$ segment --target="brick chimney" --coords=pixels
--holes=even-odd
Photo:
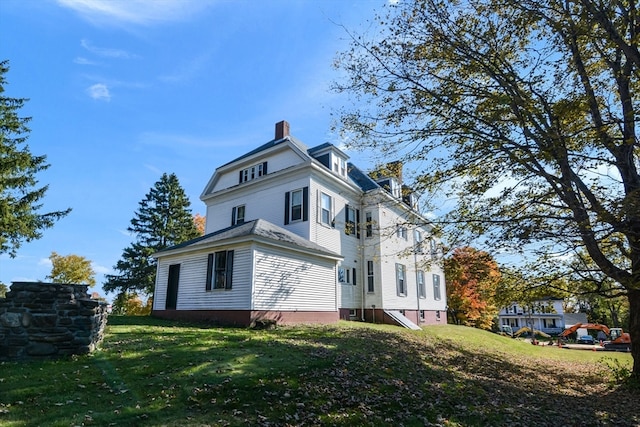
[[[275,139],[278,140],[282,139],[289,136],[290,134],[290,126],[288,122],[283,120],[275,124]]]

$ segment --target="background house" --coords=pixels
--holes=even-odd
[[[566,324],[563,301],[561,298],[547,297],[535,301],[529,305],[521,305],[514,303],[501,309],[498,316],[500,325],[507,325],[511,326],[514,332],[523,327],[533,327],[533,329],[542,331],[551,335],[557,335],[565,329]]]
[[[156,316],[203,318],[222,323],[249,324],[260,319],[271,319],[282,323],[334,321],[344,319],[397,323],[406,325],[446,323],[446,292],[441,260],[440,244],[429,221],[419,213],[415,197],[402,181],[402,164],[393,163],[368,176],[349,161],[348,156],[336,147],[326,143],[310,148],[290,135],[288,122],[276,123],[275,138],[240,157],[217,168],[206,185],[200,199],[207,205],[205,236],[167,249],[154,255],[158,260],[153,312]]]

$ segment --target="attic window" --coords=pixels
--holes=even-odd
[[[343,177],[347,177],[347,164],[345,159],[339,156],[335,153],[332,153],[333,162],[333,171],[337,174]]]
[[[264,163],[257,164],[245,169],[241,170],[239,173],[239,183],[250,181],[259,177],[267,174],[267,162],[262,162]]]

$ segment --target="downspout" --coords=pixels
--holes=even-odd
[[[418,269],[417,246],[417,242],[415,242],[416,232],[417,229],[414,229],[413,231],[414,247],[413,245],[414,261],[414,267],[416,276],[417,308],[417,314],[418,326],[420,326],[420,291],[418,279],[418,275],[419,269]],[[425,282],[426,278],[423,272],[423,286],[427,287]]]
[[[361,220],[358,226],[360,230],[360,235],[362,240],[360,243],[360,268],[361,272],[360,274],[362,287],[361,310],[361,321],[364,322],[365,320],[365,298],[366,294],[365,289],[365,279],[367,280],[365,268],[366,268],[365,251],[365,246],[364,242],[366,239],[366,227],[362,231],[362,218],[364,217],[366,221],[366,214],[364,210],[364,193],[360,196],[360,201],[359,205],[361,214],[360,218]]]

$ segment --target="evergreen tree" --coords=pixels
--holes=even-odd
[[[37,187],[36,174],[50,167],[46,162],[46,156],[34,156],[25,143],[31,130],[27,127],[30,117],[19,117],[18,111],[28,99],[7,97],[3,95],[6,82],[4,75],[9,69],[8,61],[0,61],[0,253],[8,253],[11,257],[15,257],[18,249],[23,242],[27,242],[41,238],[43,230],[52,227],[56,221],[67,215],[71,209],[46,213],[38,213],[42,205],[40,201],[46,193],[48,186]]]
[[[114,268],[119,274],[107,275],[104,287],[105,291],[116,291],[120,294],[127,294],[140,292],[152,296],[155,282],[156,268],[156,261],[150,256],[154,253],[173,245],[195,238],[199,235],[190,210],[190,203],[175,174],[168,175],[165,173],[139,204],[139,208],[135,213],[128,230],[136,235],[136,240],[128,247],[124,249],[122,256]]]

